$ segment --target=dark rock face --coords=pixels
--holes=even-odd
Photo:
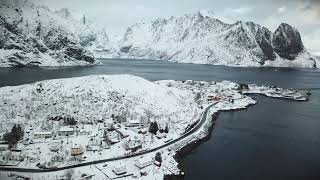
[[[285,23],[282,23],[276,30],[273,35],[272,43],[275,51],[280,57],[291,60],[294,60],[298,54],[302,52],[304,48],[301,38],[300,33],[295,29],[289,25]]]
[[[64,53],[69,56],[75,59],[85,61],[90,63],[94,63],[94,61],[95,61],[93,56],[83,48],[78,46],[71,46],[66,48]]]

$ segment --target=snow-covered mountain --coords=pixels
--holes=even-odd
[[[92,54],[98,52],[100,53],[105,51],[108,42],[108,38],[104,31],[95,27],[93,23],[89,21],[83,16],[77,19],[71,15],[70,11],[64,9],[54,12],[43,6],[37,5],[28,0],[5,0],[0,2],[0,66],[32,66],[36,65],[45,66],[76,65],[80,65],[93,64],[97,63]]]
[[[137,23],[128,28],[119,46],[119,52],[117,56],[122,57],[152,59],[173,61],[177,62],[226,65],[237,66],[283,66],[306,67],[311,68],[316,66],[314,57],[309,54],[303,44],[299,33],[296,29],[285,23],[281,24],[274,33],[264,27],[252,22],[237,22],[233,24],[227,24],[213,17],[213,14],[201,11],[194,14],[188,14],[181,17],[172,17],[168,19],[158,19],[150,23]]]
[[[62,22],[64,26],[79,38],[79,43],[86,49],[92,53],[93,53],[95,58],[104,57],[108,56],[108,55],[114,51],[112,46],[111,45],[108,35],[106,34],[106,30],[93,22],[84,15],[74,11],[70,11],[69,9],[64,8],[58,11],[55,11],[56,14],[62,18],[60,22]]]

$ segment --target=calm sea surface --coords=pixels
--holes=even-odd
[[[143,77],[152,81],[165,79],[182,80],[190,79],[195,80],[215,81],[228,80],[238,82],[272,85],[289,88],[310,89],[312,94],[309,102],[295,102],[269,98],[260,96],[252,96],[258,101],[257,105],[250,107],[247,111],[221,113],[213,130],[211,138],[196,148],[182,159],[182,166],[186,173],[185,179],[189,180],[216,179],[241,179],[248,180],[267,179],[300,179],[304,180],[313,179],[320,179],[320,70],[280,68],[239,68],[207,65],[185,64],[180,64],[161,61],[129,60],[101,60],[104,64],[100,66],[84,67],[38,68],[27,69],[5,68],[0,68],[0,87],[30,83],[41,80],[81,76],[97,74],[130,74]]]

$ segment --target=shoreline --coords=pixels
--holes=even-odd
[[[201,137],[192,141],[176,151],[176,153],[173,157],[178,164],[178,169],[180,170],[180,174],[178,175],[173,175],[175,174],[170,175],[166,175],[164,176],[164,180],[183,180],[186,173],[185,170],[184,165],[181,163],[183,158],[192,154],[193,150],[197,148],[203,143],[209,140],[212,136],[213,131],[216,124],[216,122],[219,118],[220,113],[225,112],[235,112],[244,111],[255,105],[259,103],[257,100],[255,104],[249,104],[244,108],[233,109],[227,110],[219,110],[211,115],[209,115],[213,118],[207,122],[209,125],[208,129],[205,129],[207,132],[204,137]],[[306,100],[297,100],[290,98],[269,96],[264,94],[258,93],[247,93],[245,94],[253,98],[252,96],[262,96],[275,99],[289,101],[304,102],[309,101],[309,97],[312,95],[307,96]]]

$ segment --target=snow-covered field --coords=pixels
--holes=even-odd
[[[4,149],[0,151],[2,165],[20,168],[36,169],[62,167],[105,159],[108,159],[141,153],[140,155],[120,160],[94,164],[77,168],[49,173],[22,173],[12,172],[13,174],[18,174],[35,179],[47,178],[52,179],[72,175],[74,180],[93,175],[92,179],[116,178],[121,176],[125,179],[139,178],[144,179],[162,179],[165,174],[181,174],[173,157],[177,151],[191,142],[205,137],[212,122],[209,118],[204,117],[205,109],[209,108],[208,117],[213,113],[223,110],[241,109],[257,102],[253,99],[241,93],[258,93],[274,97],[302,100],[307,99],[295,99],[305,94],[291,90],[277,89],[263,86],[249,85],[247,90],[235,83],[227,81],[217,82],[193,81],[179,81],[167,80],[151,82],[139,77],[128,75],[94,75],[90,76],[64,79],[47,80],[25,85],[0,88],[0,120],[0,132],[4,133],[9,131],[14,124],[21,124],[24,130],[24,138],[13,148],[22,152],[12,152]],[[149,129],[151,122],[157,122],[158,128],[156,135],[150,134]],[[154,165],[154,158],[157,152],[161,153],[162,161],[161,166]],[[0,177],[9,178],[10,172],[0,172]],[[162,146],[164,147],[148,153],[141,152]],[[66,120],[75,119],[76,124],[66,124]],[[192,130],[196,130],[191,134],[185,135]],[[114,171],[124,172],[117,175]],[[136,164],[145,164],[144,168]],[[175,141],[171,144],[167,142]]]

